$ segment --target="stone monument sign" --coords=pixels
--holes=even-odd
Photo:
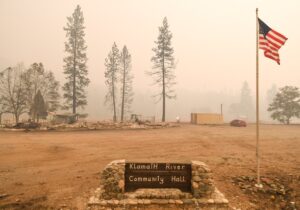
[[[134,162],[122,160],[117,160],[108,164],[104,169],[101,174],[100,180],[101,182],[95,193],[90,199],[88,203],[88,210],[98,210],[102,209],[117,210],[121,210],[126,209],[131,210],[135,209],[156,210],[160,209],[173,210],[185,209],[186,210],[198,209],[205,210],[228,210],[228,203],[223,194],[218,191],[214,184],[211,171],[204,162],[194,161],[180,163],[174,162]]]

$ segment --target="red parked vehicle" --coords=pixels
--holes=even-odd
[[[246,127],[247,125],[247,123],[245,121],[236,119],[234,121],[233,119],[230,123],[231,126],[240,127]]]

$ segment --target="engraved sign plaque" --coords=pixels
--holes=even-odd
[[[191,192],[191,164],[177,163],[142,163],[126,162],[125,167],[125,192],[131,192],[141,188],[175,188],[179,189],[183,192]]]

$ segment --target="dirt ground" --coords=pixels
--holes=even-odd
[[[84,209],[86,201],[99,184],[99,174],[106,164],[115,159],[122,159],[140,161],[166,161],[199,160],[207,163],[213,171],[216,185],[229,201],[232,208],[239,209],[294,209],[299,208],[300,196],[300,125],[285,126],[281,125],[261,125],[261,175],[271,182],[276,182],[285,187],[285,192],[281,195],[274,193],[261,193],[247,190],[247,186],[240,187],[238,180],[252,180],[255,176],[256,167],[255,154],[255,126],[251,125],[245,128],[231,127],[227,125],[221,126],[204,126],[185,124],[181,124],[180,127],[146,130],[122,130],[63,132],[0,132],[0,209]]]

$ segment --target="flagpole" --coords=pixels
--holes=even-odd
[[[262,187],[260,180],[260,156],[259,139],[260,135],[259,130],[260,121],[259,123],[259,32],[258,13],[258,8],[256,8],[256,152],[257,170],[257,187]]]

